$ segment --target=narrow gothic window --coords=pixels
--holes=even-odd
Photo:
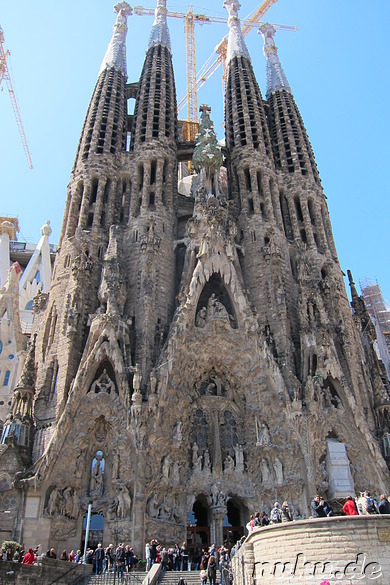
[[[209,430],[207,421],[205,416],[202,410],[198,409],[195,414],[193,421],[193,441],[197,443],[199,449],[208,449],[209,434]]]
[[[151,172],[150,183],[151,185],[155,184],[156,180],[157,162],[156,158],[151,161]]]
[[[93,179],[92,186],[91,196],[90,200],[90,204],[92,204],[96,202],[98,189],[98,181],[97,179]]]
[[[246,186],[246,190],[250,192],[252,191],[252,186],[250,172],[249,168],[245,168],[244,170]]]
[[[222,448],[226,451],[233,450],[234,446],[238,444],[237,424],[235,419],[230,411],[225,411],[223,417],[224,423],[221,427],[221,444]]]

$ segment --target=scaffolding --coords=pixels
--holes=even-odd
[[[386,343],[390,349],[390,308],[384,300],[381,290],[377,281],[373,279],[365,278],[359,281],[364,300],[370,315],[379,326],[386,339]]]

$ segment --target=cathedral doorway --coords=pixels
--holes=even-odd
[[[244,522],[242,517],[244,512],[242,504],[233,498],[230,498],[227,503],[227,513],[224,520],[223,527],[223,536],[224,546],[230,550],[234,545],[244,534]]]
[[[206,551],[210,545],[210,511],[206,496],[200,494],[195,501],[192,510],[187,517],[187,547],[189,551],[190,558],[199,557],[203,547]]]
[[[87,548],[96,549],[98,544],[101,543],[103,544],[104,518],[102,514],[93,514],[91,517],[89,533],[88,538]],[[82,539],[81,544],[80,550],[84,552],[87,518],[86,514],[83,519]]]

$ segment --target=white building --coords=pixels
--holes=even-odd
[[[51,231],[49,220],[41,229],[41,237],[37,245],[17,241],[17,234],[19,228],[17,219],[0,217],[0,224],[0,397],[0,429],[8,413],[12,398],[12,393],[20,374],[25,358],[25,352],[34,317],[33,306],[33,299],[39,293],[48,293],[50,289],[54,256],[57,247],[49,244],[49,238]]]

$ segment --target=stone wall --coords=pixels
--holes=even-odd
[[[291,523],[274,525],[256,530],[250,535],[233,559],[234,585],[252,584],[257,585],[299,583],[311,583],[320,585],[324,582],[354,585],[358,583],[366,584],[385,585],[390,584],[390,516],[358,516],[354,517],[338,517],[295,521]]]
[[[76,565],[68,562],[51,559],[43,558],[41,565],[24,565],[19,563],[5,562],[0,562],[0,584],[11,583],[15,585],[23,584],[34,585],[43,585],[51,583],[55,583],[58,585],[71,585],[78,582],[83,578],[91,574],[92,569],[92,565]]]

